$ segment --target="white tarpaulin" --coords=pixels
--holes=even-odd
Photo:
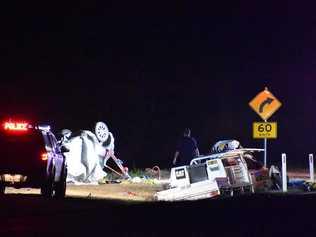
[[[107,125],[102,122],[97,122],[95,128],[95,134],[87,130],[83,130],[73,135],[69,129],[62,129],[62,137],[59,142],[61,146],[67,147],[68,152],[64,152],[68,168],[67,182],[71,182],[77,184],[97,184],[104,181],[104,177],[108,174],[105,172],[112,172],[124,179],[129,179],[128,168],[123,166],[123,162],[114,155],[114,136],[108,129]]]
[[[97,122],[95,130],[95,134],[90,131],[86,130],[81,131],[76,135],[71,137],[71,131],[66,129],[62,130],[63,137],[60,143],[67,148],[68,148],[69,152],[65,152],[64,154],[66,158],[68,169],[67,182],[78,183],[89,183],[94,184],[107,175],[105,171],[103,170],[104,166],[104,162],[109,158],[110,154],[114,154],[114,138],[112,134],[108,130],[106,124],[102,122]]]
[[[67,182],[82,183],[97,183],[101,179],[107,175],[103,170],[103,161],[105,156],[106,150],[98,140],[92,132],[84,130],[85,131],[81,131],[80,135],[73,137],[67,141],[64,142],[64,146],[69,149],[69,152],[64,153],[66,158],[68,169]]]

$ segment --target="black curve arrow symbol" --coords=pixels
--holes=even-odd
[[[271,103],[275,100],[273,98],[269,98],[269,97],[261,103],[259,107],[259,112],[262,113],[265,106],[266,105],[272,104]]]

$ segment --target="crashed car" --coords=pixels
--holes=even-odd
[[[225,140],[217,143],[213,146],[211,155],[200,156],[191,160],[190,165],[186,166],[175,167],[171,169],[169,189],[158,192],[155,196],[157,200],[173,201],[180,200],[192,200],[215,197],[220,195],[227,196],[239,195],[245,193],[252,193],[263,188],[269,188],[270,182],[269,171],[254,159],[254,153],[263,151],[263,149],[249,148],[242,148],[237,140]]]

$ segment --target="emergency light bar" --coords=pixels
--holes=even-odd
[[[35,128],[40,130],[49,131],[51,129],[49,125],[39,125]]]
[[[19,131],[27,131],[28,129],[27,124],[28,126],[28,123],[20,122],[5,122],[4,125],[4,130]]]
[[[35,126],[27,122],[21,121],[15,121],[7,120],[9,121],[4,121],[3,126],[2,128],[7,131],[10,132],[25,132],[29,130],[30,129],[36,129],[46,131],[50,131],[50,126],[48,125],[39,125]]]

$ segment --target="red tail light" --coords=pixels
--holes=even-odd
[[[41,160],[44,161],[48,160],[48,153],[44,152],[42,153],[41,154]]]

